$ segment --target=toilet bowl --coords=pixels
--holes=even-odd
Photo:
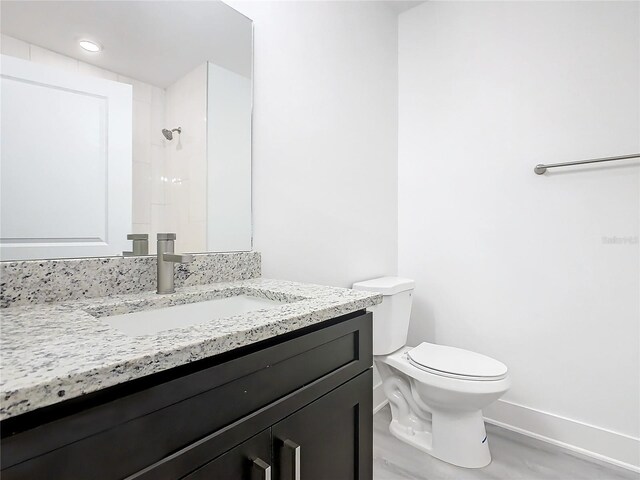
[[[482,409],[496,400],[508,390],[511,383],[507,367],[502,363],[489,357],[463,349],[424,342],[416,347],[405,346],[410,314],[413,284],[411,280],[394,277],[385,277],[354,284],[353,289],[376,291],[383,294],[383,303],[372,308],[374,337],[374,361],[383,383],[384,392],[391,406],[392,420],[389,427],[392,434],[401,440],[426,453],[444,461],[461,467],[479,468],[492,462],[482,413]]]
[[[482,413],[482,409],[496,400],[508,390],[511,381],[503,364],[496,361],[496,370],[503,373],[484,376],[446,372],[439,373],[427,366],[418,366],[410,358],[412,347],[404,347],[388,355],[374,357],[377,368],[383,381],[383,389],[392,409],[392,421],[389,428],[393,435],[428,454],[454,465],[470,468],[484,467],[492,462]],[[424,343],[417,348],[435,345]]]

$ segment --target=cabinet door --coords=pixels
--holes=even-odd
[[[372,480],[372,371],[370,369],[276,424],[272,427],[275,480]]]
[[[271,480],[271,435],[269,430],[265,430],[225,453],[186,476],[182,479],[189,480]]]

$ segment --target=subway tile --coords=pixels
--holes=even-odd
[[[146,223],[133,223],[132,226],[132,232],[130,233],[148,233],[150,230],[150,224]]]
[[[132,85],[133,89],[133,96],[134,100],[139,100],[144,102],[151,103],[152,97],[152,85],[145,83],[127,76],[122,75],[118,75],[118,81]]]
[[[156,145],[151,145],[151,176],[152,190],[151,199],[153,204],[165,204],[166,177],[164,152],[164,148]]]
[[[151,205],[151,169],[149,163],[142,163],[133,161],[133,223],[150,223]]]
[[[167,127],[165,123],[164,103],[152,102],[150,108],[150,140],[151,144],[163,147],[165,143],[165,139],[162,133],[162,129]]]

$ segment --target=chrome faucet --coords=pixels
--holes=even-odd
[[[189,263],[193,261],[193,255],[189,254],[174,254],[174,242],[176,238],[176,233],[157,233],[157,294],[167,294],[175,292],[174,283],[174,263]]]

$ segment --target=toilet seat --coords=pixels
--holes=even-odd
[[[490,357],[463,349],[448,346],[432,344],[424,341],[418,346],[407,351],[407,358],[410,364],[417,368],[435,375],[464,380],[483,381],[503,380],[507,375],[508,369],[504,364]]]

